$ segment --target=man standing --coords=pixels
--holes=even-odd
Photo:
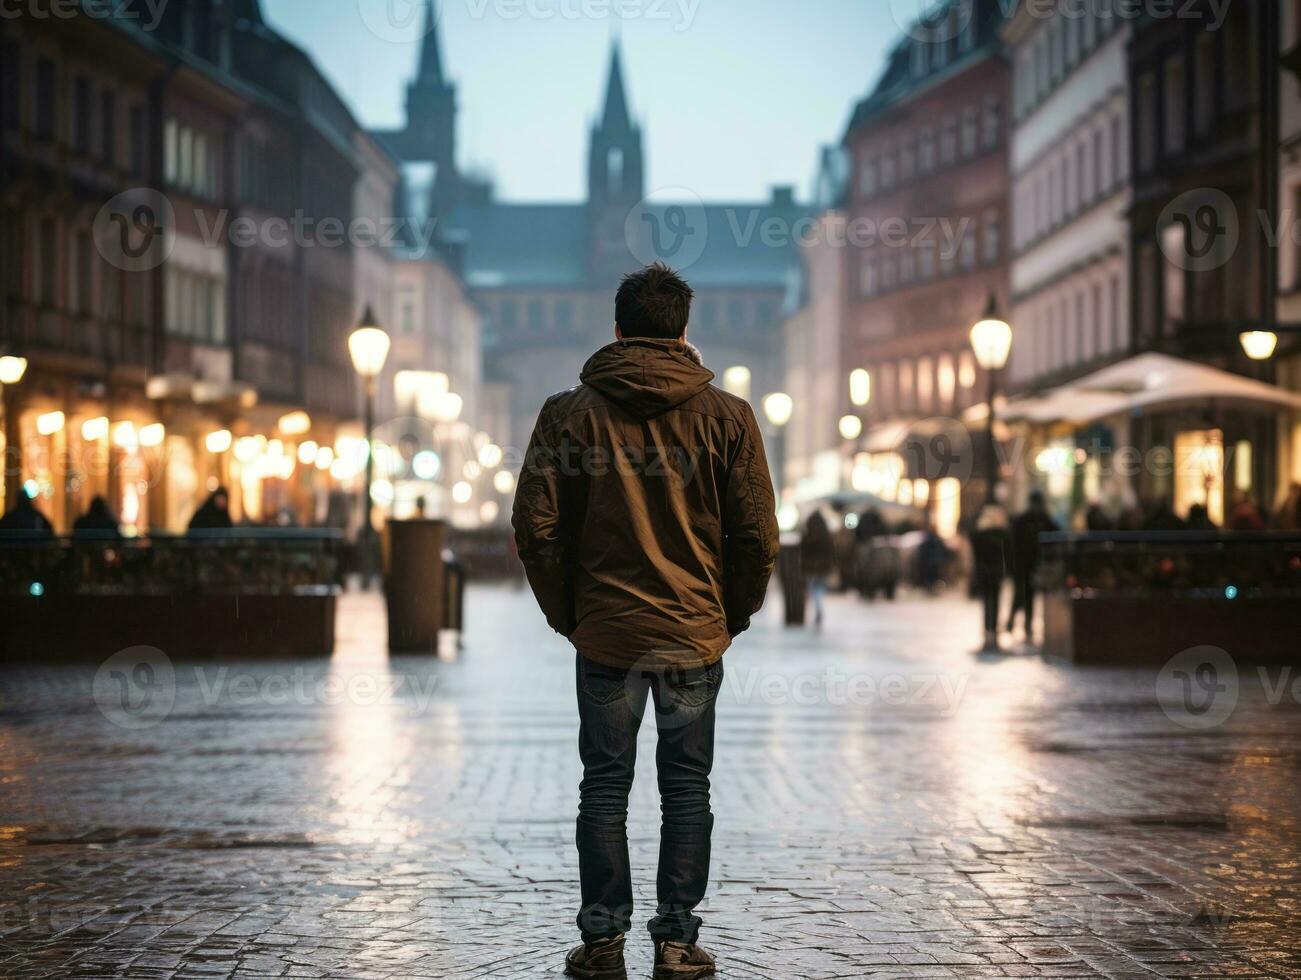
[[[1048,512],[1045,496],[1041,490],[1035,489],[1030,493],[1028,510],[1017,517],[1012,524],[1013,552],[1014,599],[1007,625],[1008,633],[1013,631],[1018,611],[1022,613],[1026,642],[1033,644],[1035,639],[1034,625],[1036,589],[1041,550],[1039,540],[1040,534],[1058,531],[1059,527]]]
[[[715,701],[722,681],[722,655],[762,605],[778,549],[774,494],[758,426],[749,403],[720,391],[685,337],[693,291],[672,269],[658,263],[624,278],[616,294],[616,342],[595,353],[583,368],[580,386],[553,396],[543,405],[519,481],[513,519],[519,554],[547,622],[575,645],[582,777],[577,831],[582,902],[577,921],[584,943],[568,954],[566,971],[575,978],[624,978],[624,937],[630,927],[633,901],[626,823],[638,733],[648,697],[653,698],[658,736],[656,760],[662,808],[656,915],[648,924],[655,947],[655,980],[712,976],[715,960],[696,943],[702,920],[693,913],[707,888],[713,820],[709,795],[714,743]]]

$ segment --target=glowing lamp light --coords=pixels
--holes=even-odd
[[[857,407],[863,407],[869,404],[871,397],[871,375],[866,369],[856,369],[850,373],[850,396],[852,404]]]
[[[473,495],[473,489],[470,483],[462,481],[454,485],[451,492],[452,498],[457,504],[464,504],[469,502]]]
[[[1237,598],[1239,594],[1239,590],[1235,585],[1230,585],[1225,588],[1224,593],[1226,599],[1233,600]]]
[[[441,469],[441,460],[438,454],[431,450],[425,450],[416,454],[412,460],[412,470],[417,479],[429,481],[436,478]]]
[[[361,377],[368,380],[376,377],[382,370],[387,358],[391,344],[388,334],[377,325],[372,310],[368,307],[365,312],[361,325],[349,336],[348,345],[354,368]]]
[[[845,415],[840,420],[838,426],[841,437],[846,440],[855,440],[862,434],[863,428],[862,420],[856,415]]]
[[[139,443],[136,429],[132,421],[121,421],[113,428],[112,435],[113,444],[119,448],[126,450],[133,450],[137,448]]]
[[[234,454],[237,460],[245,464],[253,462],[261,452],[261,445],[256,437],[244,436],[234,443]]]
[[[54,411],[37,416],[36,427],[39,434],[43,436],[49,436],[57,433],[63,429],[65,424],[65,414],[61,411]]]
[[[797,529],[799,525],[799,509],[793,504],[783,504],[777,511],[778,526],[781,531],[793,531]]]
[[[453,392],[444,392],[434,400],[429,413],[436,421],[450,423],[458,420],[463,409],[463,400],[461,396]]]
[[[17,384],[24,376],[28,363],[26,358],[13,355],[0,356],[0,384],[9,385]]]
[[[513,492],[515,484],[515,479],[513,474],[506,470],[501,470],[495,474],[493,480],[494,487],[499,493],[506,494]]]
[[[379,479],[372,483],[370,494],[373,501],[377,504],[384,505],[388,505],[392,504],[395,498],[395,492],[393,484],[388,479]]]
[[[278,429],[284,436],[294,436],[301,435],[309,431],[311,427],[311,418],[307,412],[299,410],[285,414],[278,421]]]
[[[746,400],[750,397],[752,374],[749,368],[741,365],[726,368],[723,373],[723,389],[729,393]]]
[[[480,508],[479,513],[481,523],[490,524],[497,520],[500,510],[499,505],[494,501],[489,500],[483,503]]]
[[[155,447],[162,444],[166,436],[165,427],[162,423],[151,423],[140,428],[138,435],[140,445],[144,447]]]
[[[101,416],[83,421],[81,432],[83,441],[95,442],[105,438],[109,434],[110,424],[108,417]]]
[[[315,459],[315,465],[318,470],[326,471],[330,470],[335,459],[332,447],[328,446],[321,446],[317,451]]]
[[[1010,354],[1012,342],[1012,327],[999,315],[996,297],[991,296],[983,318],[973,326],[970,332],[971,344],[978,363],[987,371],[1001,370],[1006,364]]]
[[[45,593],[45,588],[42,582],[34,581],[29,586],[29,593],[32,597],[41,598]]]
[[[233,440],[232,433],[226,429],[221,429],[209,433],[205,439],[205,446],[208,452],[215,454],[223,453],[231,448]]]
[[[499,446],[489,443],[480,448],[478,452],[479,463],[484,467],[490,469],[497,467],[502,462],[503,456],[503,450]]]
[[[1268,360],[1273,357],[1278,343],[1278,336],[1275,332],[1260,330],[1241,332],[1239,339],[1243,350],[1250,359],[1260,361]]]
[[[298,445],[297,453],[298,462],[305,466],[314,465],[320,447],[314,440],[308,440]]]
[[[780,428],[786,425],[790,420],[793,414],[793,400],[788,394],[781,392],[776,392],[766,396],[762,403],[765,416],[772,425]]]
[[[463,474],[466,480],[472,481],[478,479],[482,472],[482,468],[479,463],[473,460],[465,461],[463,468]]]

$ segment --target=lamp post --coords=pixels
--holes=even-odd
[[[376,379],[382,370],[390,348],[390,337],[378,325],[372,310],[368,304],[358,328],[349,337],[348,344],[353,366],[363,381],[365,394],[364,428],[367,451],[362,512],[363,519],[360,544],[363,588],[369,589],[374,577],[374,530],[371,517],[371,500],[374,451],[373,438]]]
[[[987,403],[987,448],[988,454],[986,500],[992,503],[996,498],[996,488],[999,472],[995,439],[995,422],[994,405],[997,393],[998,374],[1008,362],[1012,341],[1012,328],[1000,315],[997,298],[992,292],[983,316],[971,329],[970,338],[973,350],[978,363],[986,371],[988,380]]]
[[[27,368],[27,359],[16,355],[0,355],[0,408],[3,412],[4,458],[0,460],[4,467],[3,481],[4,510],[12,506],[21,483],[21,451],[19,445],[18,413],[16,409],[16,394],[13,388],[22,380]],[[10,467],[8,458],[11,453],[15,454],[14,465]]]
[[[785,446],[784,429],[793,415],[793,399],[785,392],[774,392],[765,397],[762,404],[764,413],[773,430],[774,452],[775,463],[772,467],[775,475],[776,495],[780,506],[781,494],[784,484]]]

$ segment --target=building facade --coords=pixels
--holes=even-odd
[[[1003,31],[1012,67],[1012,129],[1010,156],[1012,207],[1011,323],[1015,326],[1008,370],[1009,390],[1022,393],[1045,389],[1105,365],[1131,353],[1129,290],[1130,131],[1128,49],[1132,24],[1105,5],[1050,6],[1046,17],[1036,5],[1020,4]],[[1047,489],[1054,505],[1065,514],[1080,508],[1082,494],[1091,499],[1124,496],[1130,488],[1112,485],[1095,453],[1090,455],[1076,481],[1074,467],[1039,471],[1034,460],[1066,458],[1060,453],[1043,451],[1057,447],[1073,457],[1078,447],[1089,452],[1088,439],[1078,446],[1075,432],[1046,426],[1025,434],[1024,462],[1013,471],[1012,502],[1021,507],[1031,487]],[[1107,442],[1127,441],[1128,432],[1112,433]]]
[[[845,375],[838,386],[843,413],[857,413],[866,425],[865,437],[845,440],[845,452],[854,456],[855,485],[906,503],[937,500],[922,467],[900,471],[892,457],[911,423],[954,418],[985,398],[985,380],[972,355],[968,335],[992,296],[1006,311],[1009,297],[1009,243],[1008,107],[1010,74],[999,34],[1003,19],[1000,3],[979,1],[949,3],[912,28],[891,53],[881,81],[855,109],[843,140],[852,165],[847,204],[849,259],[846,278]],[[847,371],[868,370],[872,382],[871,403],[861,411],[851,404]],[[944,485],[942,526],[954,527],[960,507],[952,480]],[[962,496],[975,498],[984,491],[977,467]]]
[[[354,323],[353,191],[362,168],[353,141],[359,127],[309,57],[265,24],[256,0],[178,0],[164,7],[156,29],[146,30],[138,19],[93,16],[4,18],[3,208],[0,212],[0,279],[4,287],[0,347],[29,361],[22,381],[5,387],[6,508],[24,486],[62,531],[96,494],[105,495],[130,533],[182,529],[199,501],[217,485],[229,486],[236,518],[314,520],[313,491],[348,475],[328,457],[307,452],[334,444],[339,426],[354,418],[356,382],[345,343]]]

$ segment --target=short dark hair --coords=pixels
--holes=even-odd
[[[616,323],[625,338],[643,337],[665,339],[679,339],[684,335],[689,319],[694,291],[673,269],[659,261],[623,278],[616,294]]]

